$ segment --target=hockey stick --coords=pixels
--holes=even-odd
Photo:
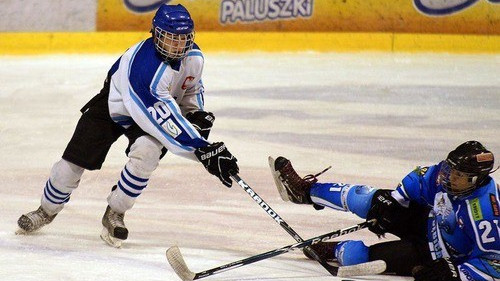
[[[171,266],[179,277],[184,281],[190,281],[199,279],[220,273],[229,270],[270,258],[276,256],[301,248],[334,238],[360,230],[367,227],[375,222],[375,220],[370,220],[353,226],[331,232],[297,243],[293,244],[263,253],[254,256],[230,263],[197,273],[192,272],[188,267],[178,247],[176,246],[170,247],[166,252],[167,259]],[[351,276],[359,275],[378,274],[383,272],[386,267],[385,262],[381,261],[373,261],[371,262],[352,266],[340,267],[338,274],[340,276],[345,276],[347,274]],[[343,273],[343,268],[345,268],[346,274]]]
[[[302,242],[304,241],[274,210],[242,179],[238,175],[234,173],[230,173],[231,178],[240,185],[261,208],[265,211],[288,233],[298,242]],[[338,267],[330,265],[325,261],[320,258],[316,252],[309,247],[305,247],[304,250],[312,257],[322,265],[331,275],[336,276],[338,272]]]

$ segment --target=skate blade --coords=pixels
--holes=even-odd
[[[108,228],[103,227],[103,229],[100,235],[101,239],[105,242],[110,246],[116,248],[121,248],[121,247],[123,240],[111,236],[107,229]]]
[[[268,160],[269,166],[271,170],[272,175],[276,186],[281,197],[283,201],[290,201],[288,194],[280,179],[279,178],[279,173],[275,170],[274,165],[275,159],[270,156],[269,155]]]
[[[17,235],[26,235],[30,233],[30,232],[27,231],[23,229],[19,228],[15,231],[16,236]]]

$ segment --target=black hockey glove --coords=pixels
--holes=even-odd
[[[412,274],[416,281],[461,281],[458,269],[449,258],[441,258],[436,260],[435,260],[428,264],[423,266],[417,266],[412,269]]]
[[[204,166],[210,174],[217,176],[226,187],[231,187],[232,183],[230,176],[230,172],[237,174],[239,172],[239,168],[237,164],[237,160],[227,149],[223,142],[217,142],[212,144],[205,147],[199,148],[195,151],[195,155]]]
[[[378,235],[378,236],[382,236],[386,233],[391,231],[403,218],[405,212],[406,214],[405,208],[398,203],[391,195],[392,190],[384,189],[380,189],[375,192],[371,202],[371,207],[367,215],[367,221],[372,219],[376,219],[377,221],[374,225],[369,226],[369,230]]]
[[[190,112],[186,114],[186,119],[193,125],[203,138],[208,139],[209,134],[214,122],[215,118],[214,114],[210,112],[202,111],[196,111],[194,112]]]
[[[313,203],[313,205],[314,209],[320,211],[318,210],[322,210],[326,207]]]

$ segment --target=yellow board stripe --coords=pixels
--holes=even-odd
[[[298,51],[341,52],[372,51],[401,52],[438,52],[461,53],[500,53],[500,36],[465,35],[423,34],[380,33],[340,33],[316,32],[198,32],[195,40],[204,52],[220,51],[237,52],[264,51],[269,52]],[[129,47],[139,41],[149,37],[150,33],[132,32],[63,32],[47,33],[41,32],[39,33],[0,33],[0,55],[13,55],[63,53],[122,53]]]

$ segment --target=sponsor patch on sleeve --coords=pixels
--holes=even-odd
[[[167,132],[169,134],[174,138],[175,138],[180,135],[182,131],[179,128],[171,119],[167,119],[167,121],[162,124],[162,126]]]
[[[472,214],[474,221],[479,221],[483,219],[483,217],[480,203],[478,198],[477,198],[470,200],[470,206]]]
[[[493,194],[489,194],[490,201],[492,209],[492,212],[494,216],[499,217],[500,215],[500,208],[496,199],[495,195]]]

